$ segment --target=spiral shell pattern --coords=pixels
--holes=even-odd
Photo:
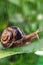
[[[15,38],[16,34],[13,30],[13,29],[9,27],[5,29],[2,34],[1,39],[2,44],[6,47],[10,47],[14,44],[12,42],[14,38],[14,40],[15,40],[14,36]]]
[[[15,27],[9,27],[7,28],[3,31],[3,32],[1,36],[1,41],[3,45],[3,46],[8,48],[13,46],[13,42],[14,42],[22,38],[24,35],[19,28]]]

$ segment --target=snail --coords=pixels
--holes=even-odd
[[[19,27],[13,26],[11,27],[7,27],[3,32],[1,36],[1,41],[3,46],[7,48],[13,47],[16,46],[21,46],[27,44],[29,44],[32,40],[37,37],[39,40],[39,37],[37,33],[40,31],[38,29],[37,31],[27,35],[24,34]],[[29,43],[27,43],[28,41]]]

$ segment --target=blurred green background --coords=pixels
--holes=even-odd
[[[33,32],[40,28],[42,31],[43,29],[43,0],[0,0],[0,36],[2,32],[6,27],[11,26],[18,26],[23,30],[25,34],[28,34]],[[26,53],[22,54],[19,54],[8,57],[1,59],[0,60],[0,65],[43,65],[43,56],[38,56],[33,53],[24,54]],[[39,33],[40,39],[43,38],[43,32],[41,32]],[[35,39],[35,41],[36,41],[36,40]]]

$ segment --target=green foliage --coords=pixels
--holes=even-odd
[[[33,40],[30,44],[19,47],[11,48],[7,49],[9,48],[4,48],[1,43],[0,41],[0,65],[7,65],[5,64],[10,65],[29,65],[27,64],[32,65],[36,65],[34,64],[38,65],[40,62],[40,57],[39,57],[39,61],[37,61],[38,57],[39,56],[34,55],[36,54],[31,54],[38,50],[43,50],[43,0],[0,0],[0,37],[2,32],[7,26],[14,26],[12,25],[17,26],[18,26],[23,30],[25,34],[29,34],[37,30],[38,29],[42,30],[39,32],[39,38],[41,39],[37,40],[38,39]],[[12,61],[13,62],[9,61],[9,57],[11,61],[12,58],[13,61]],[[12,56],[13,55],[15,56]],[[8,58],[5,58],[6,57]]]

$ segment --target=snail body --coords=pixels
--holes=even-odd
[[[26,42],[31,42],[32,40],[33,39],[37,37],[38,38],[39,38],[37,32],[38,34],[39,30],[33,33],[26,35],[17,27],[11,26],[13,27],[9,27],[4,30],[1,36],[1,41],[3,46],[7,48],[9,48],[15,46],[20,46],[26,44],[28,43]]]

